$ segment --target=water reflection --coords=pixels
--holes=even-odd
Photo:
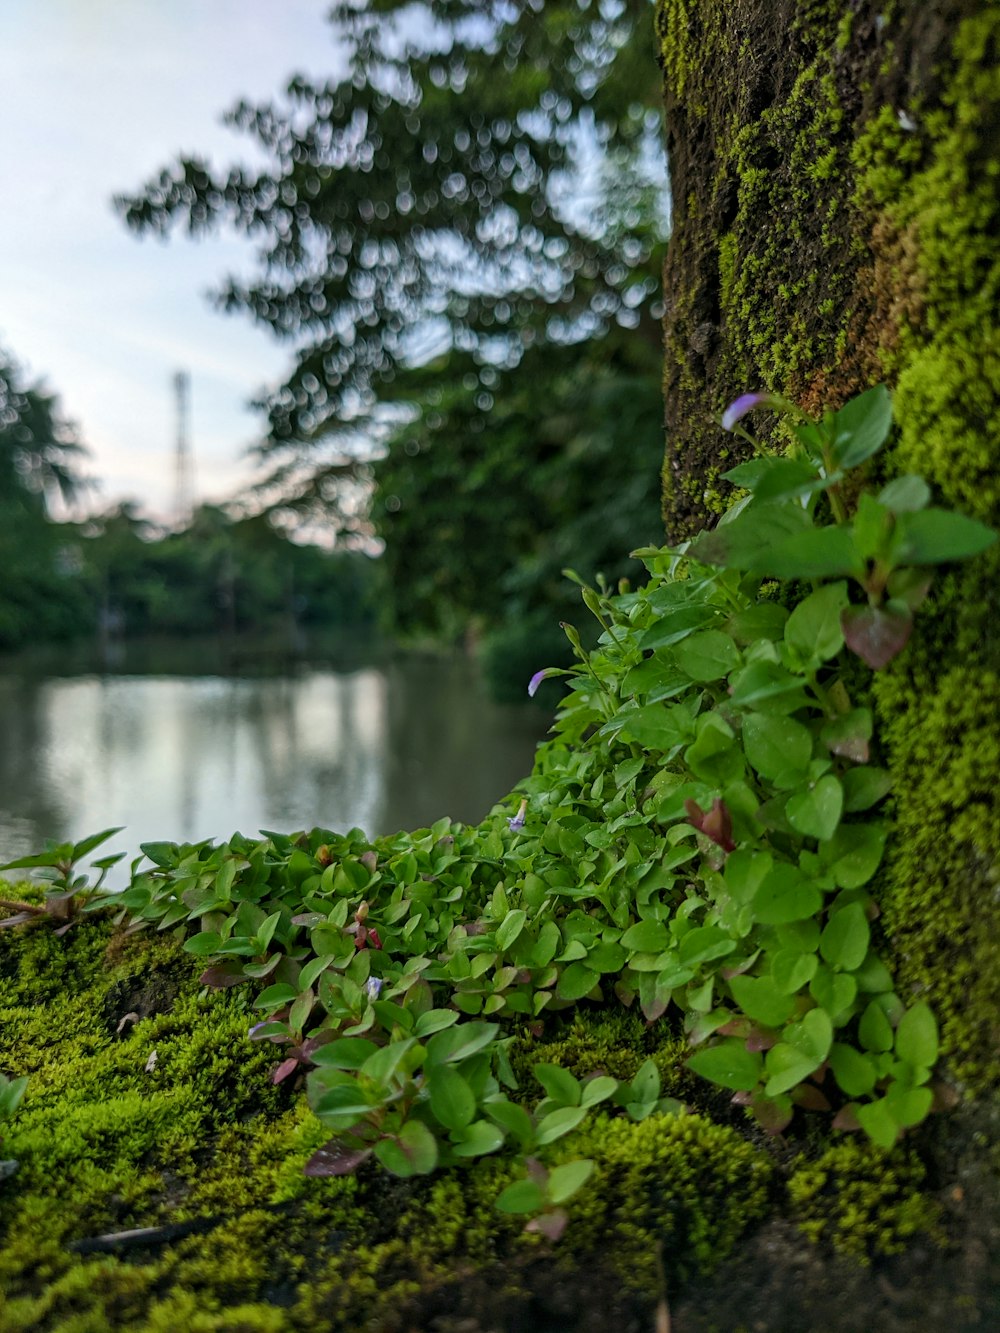
[[[0,860],[37,850],[46,837],[75,839],[103,827],[120,824],[127,830],[116,843],[132,851],[151,838],[190,841],[267,828],[360,827],[373,834],[424,826],[444,814],[468,823],[477,820],[526,772],[547,720],[533,709],[492,705],[467,662],[408,659],[346,671],[319,667],[267,678],[90,675],[61,679],[23,674],[0,674]]]

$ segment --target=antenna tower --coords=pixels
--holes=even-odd
[[[183,529],[189,527],[193,514],[194,498],[193,462],[191,453],[190,430],[190,375],[185,371],[177,371],[173,377],[176,406],[176,425],[174,515],[179,528]]]

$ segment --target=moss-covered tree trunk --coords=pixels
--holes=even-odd
[[[665,515],[672,538],[686,536],[724,507],[728,486],[716,480],[742,447],[713,423],[726,403],[747,388],[782,392],[809,410],[835,406],[870,384],[885,380],[894,391],[898,430],[889,468],[923,473],[941,501],[998,526],[1000,416],[1000,5],[994,0],[792,2],[788,0],[660,0],[658,18],[673,196],[673,235],[666,267],[666,406]],[[904,994],[929,996],[941,1019],[951,1072],[975,1092],[995,1081],[1000,1030],[997,871],[1000,836],[1000,625],[996,590],[1000,556],[995,550],[942,582],[907,651],[876,679],[873,692],[896,798],[893,848],[880,885],[883,916]]]

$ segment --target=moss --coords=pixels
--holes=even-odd
[[[711,421],[728,398],[758,384],[784,393],[812,412],[834,405],[881,378],[893,387],[899,431],[885,470],[922,472],[941,501],[1000,526],[1000,331],[997,313],[1000,294],[1000,5],[892,6],[843,14],[843,5],[798,5],[790,31],[777,11],[743,0],[729,7],[661,5],[659,22],[674,195],[674,233],[667,265],[667,449],[664,476],[665,511],[670,535],[684,536],[729,502],[716,488],[723,438]],[[871,687],[895,794],[896,832],[877,888],[902,994],[929,998],[942,1020],[945,1053],[953,1073],[975,1091],[997,1085],[1000,1002],[995,984],[1000,942],[995,915],[976,906],[995,899],[1000,743],[997,557],[992,553],[942,582],[908,649]]]
[[[106,919],[91,916],[60,941],[46,926],[0,935],[0,1063],[31,1076],[26,1097],[6,1131],[5,1152],[20,1163],[18,1175],[0,1186],[0,1326],[12,1333],[185,1328],[220,1330],[406,1329],[463,1306],[503,1309],[509,1326],[558,1327],[580,1294],[581,1273],[602,1309],[648,1310],[658,1240],[668,1241],[671,1279],[716,1263],[767,1207],[770,1162],[736,1132],[697,1117],[632,1123],[603,1116],[550,1160],[585,1151],[596,1160],[599,1184],[574,1200],[572,1226],[555,1254],[517,1218],[497,1212],[493,1201],[517,1170],[509,1158],[485,1158],[465,1170],[403,1183],[368,1165],[355,1178],[310,1179],[302,1166],[327,1135],[294,1091],[269,1083],[274,1052],[247,1042],[248,1004],[240,990],[202,993],[195,962],[172,940],[142,934],[123,939]],[[553,1022],[543,1038],[522,1037],[516,1062],[529,1080],[531,1063],[559,1058],[585,1075],[603,1067],[630,1077],[649,1054],[659,1063],[666,1091],[678,1086],[679,1045],[664,1023],[650,1026],[625,1011],[597,1011]],[[32,1004],[33,986],[52,973],[60,979],[46,1006]],[[146,1002],[151,1010],[137,1021],[124,1020]]]
[[[552,1023],[539,1038],[522,1031],[515,1040],[510,1051],[511,1062],[519,1082],[530,1098],[533,1090],[541,1094],[532,1072],[532,1065],[539,1063],[550,1063],[568,1069],[580,1080],[599,1072],[624,1081],[631,1081],[646,1058],[653,1058],[660,1072],[663,1095],[679,1096],[690,1087],[692,1080],[682,1066],[688,1052],[686,1042],[671,1031],[666,1023],[647,1024],[639,1014],[622,1009],[575,1010],[570,1018]]]
[[[709,1271],[753,1223],[768,1213],[773,1166],[769,1158],[730,1129],[698,1116],[666,1117],[654,1115],[638,1123],[598,1115],[566,1143],[557,1158],[589,1157],[597,1166],[590,1183],[568,1204],[574,1256],[611,1255],[625,1282],[655,1296],[660,1288],[658,1244],[662,1249],[668,1287],[696,1272]]]
[[[882,272],[877,312],[884,328],[880,351],[888,372],[897,376],[896,402],[900,433],[894,460],[898,470],[923,472],[943,501],[997,526],[1000,514],[996,461],[1000,451],[1000,329],[997,318],[1000,265],[995,239],[1000,223],[996,153],[1000,97],[1000,9],[995,4],[955,24],[946,77],[939,73],[935,96],[910,97],[910,130],[886,112],[875,118],[857,145],[858,197],[874,216],[873,249]],[[995,983],[1000,937],[994,914],[979,909],[994,894],[998,851],[997,775],[1000,770],[1000,650],[995,633],[998,557],[993,552],[944,582],[909,651],[876,685],[875,696],[895,782],[897,828],[883,889],[885,916],[905,990],[928,996],[942,1019],[945,1051],[956,1075],[976,1090],[995,1086],[1000,1070],[996,1049],[1000,1004]]]
[[[811,1241],[826,1244],[867,1264],[872,1257],[901,1253],[917,1234],[940,1235],[941,1208],[926,1193],[926,1169],[913,1150],[900,1149],[888,1157],[882,1150],[853,1139],[829,1148],[813,1161],[798,1165],[787,1182],[791,1215]]]

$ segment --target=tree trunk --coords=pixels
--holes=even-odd
[[[727,504],[717,475],[737,461],[742,446],[714,424],[725,404],[745,389],[764,388],[783,393],[810,411],[835,406],[869,385],[884,380],[893,390],[898,427],[886,470],[923,473],[939,501],[998,526],[1000,403],[1000,197],[1000,5],[995,0],[799,3],[783,0],[660,0],[658,17],[673,195],[673,236],[665,267],[667,446],[663,495],[668,532],[675,540],[700,527]],[[996,548],[940,581],[906,652],[874,680],[877,730],[895,784],[894,836],[878,891],[902,997],[925,996],[937,1011],[950,1073],[973,1092],[993,1086],[999,1073],[998,788],[1000,784],[1000,621],[995,600],[1000,559]]]

